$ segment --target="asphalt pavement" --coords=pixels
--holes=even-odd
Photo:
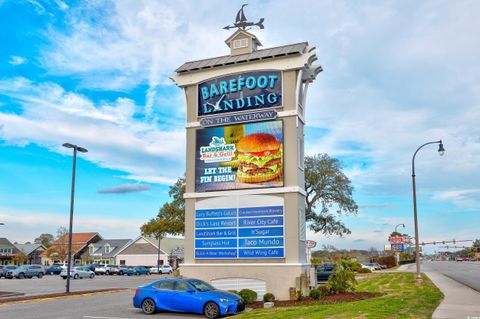
[[[133,308],[132,301],[134,291],[129,292],[103,293],[87,296],[75,296],[50,300],[29,301],[24,303],[20,303],[0,305],[0,319],[105,319],[145,319],[146,317],[139,309]],[[162,313],[158,313],[147,317],[150,319],[160,318],[163,319],[194,319],[205,318],[200,315]]]
[[[152,275],[148,276],[96,276],[92,279],[87,278],[81,279],[71,279],[70,284],[70,292],[103,289],[110,289],[133,288],[144,285],[151,282],[162,278],[162,275]],[[28,279],[0,279],[0,291],[5,291],[10,292],[21,293],[27,296],[65,292],[66,284],[66,280],[57,275],[52,276],[48,275],[40,279],[36,278]]]
[[[430,262],[423,262],[421,272],[435,271],[440,273],[450,278],[475,290],[480,292],[480,262],[467,262],[445,261],[434,261]]]

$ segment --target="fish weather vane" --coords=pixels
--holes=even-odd
[[[238,12],[236,16],[236,20],[234,24],[232,25],[227,25],[224,29],[228,30],[232,28],[236,28],[246,30],[247,28],[248,27],[257,26],[261,29],[264,29],[264,24],[263,26],[264,18],[262,18],[257,22],[256,23],[252,22],[248,22],[246,17],[244,13],[244,7],[248,5],[249,4],[243,4],[241,8]]]

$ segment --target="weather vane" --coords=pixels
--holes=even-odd
[[[245,16],[243,8],[249,4],[243,4],[241,8],[238,12],[236,16],[236,20],[234,24],[232,25],[227,25],[224,29],[228,30],[232,28],[236,28],[246,30],[247,27],[256,26],[257,26],[261,29],[264,29],[264,24],[263,26],[264,18],[262,18],[256,23],[252,22],[248,22],[246,16]]]

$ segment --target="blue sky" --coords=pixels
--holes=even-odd
[[[76,143],[90,150],[78,160],[75,231],[98,231],[106,238],[136,237],[142,222],[152,217],[168,198],[168,187],[184,170],[184,109],[182,93],[168,78],[185,61],[227,54],[228,49],[223,42],[231,33],[221,28],[230,23],[242,2],[208,1],[200,5],[194,1],[76,1],[46,0],[0,1],[0,222],[4,222],[0,234],[18,242],[30,241],[41,232],[54,233],[59,226],[67,226],[71,164],[70,152],[60,146],[65,142]],[[480,30],[480,4],[475,1],[300,1],[262,1],[251,3],[246,9],[247,18],[265,17],[265,30],[255,31],[265,48],[308,40],[315,47],[324,70],[310,88],[307,107],[306,151],[308,155],[324,152],[341,159],[355,187],[355,198],[360,207],[358,216],[342,218],[353,232],[345,238],[327,237],[310,233],[309,238],[342,248],[381,248],[396,224],[405,223],[407,233],[413,234],[410,168],[411,157],[418,146],[427,141],[443,139],[448,153],[440,158],[434,146],[421,151],[417,159],[418,189],[421,241],[479,238],[480,176],[480,69],[480,42],[474,30]]]

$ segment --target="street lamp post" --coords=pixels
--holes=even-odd
[[[412,180],[413,194],[414,216],[415,240],[415,249],[416,271],[416,279],[417,281],[421,280],[420,270],[419,237],[418,228],[417,213],[416,192],[415,165],[415,159],[416,155],[420,149],[427,145],[434,144],[439,144],[438,152],[440,156],[444,155],[445,151],[442,140],[436,141],[428,142],[420,146],[415,152],[412,158]]]
[[[70,209],[69,232],[68,237],[68,241],[67,274],[66,293],[70,293],[70,276],[71,264],[72,242],[72,233],[73,221],[74,199],[75,183],[76,163],[77,151],[83,153],[89,152],[88,150],[79,146],[68,143],[64,143],[63,146],[67,148],[73,148],[73,156],[72,179],[71,194]]]
[[[398,231],[397,230],[398,226],[403,226],[403,228],[405,228],[405,224],[399,224],[395,226],[395,230],[396,234]]]

